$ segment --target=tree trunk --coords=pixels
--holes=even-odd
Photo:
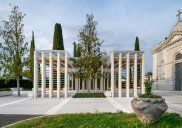
[[[17,87],[18,91],[17,89],[18,93],[18,97],[20,97],[20,89],[19,78],[17,78]]]

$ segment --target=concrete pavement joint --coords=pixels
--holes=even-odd
[[[45,113],[43,114],[52,115],[56,114],[56,112],[60,109],[71,99],[74,94],[65,99],[61,102],[48,111]]]
[[[17,103],[31,99],[33,98],[25,98],[27,99],[23,99],[12,102],[0,105],[0,108],[3,107]]]
[[[117,102],[112,98],[107,98],[114,107],[118,110],[123,110],[121,111],[128,113],[132,113],[130,111],[125,108]]]

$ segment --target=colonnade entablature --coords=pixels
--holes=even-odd
[[[137,93],[145,93],[144,81],[145,75],[145,53],[142,51],[113,51],[107,59],[107,63],[100,67],[102,75],[104,76],[99,79],[92,79],[88,81],[84,79],[75,78],[72,74],[78,70],[75,65],[70,59],[72,58],[67,51],[61,50],[35,50],[34,53],[34,98],[41,96],[43,99],[47,94],[51,99],[55,94],[58,99],[60,97],[62,92],[64,95],[64,97],[68,97],[68,92],[87,93],[88,91],[88,82],[91,82],[90,91],[95,93],[98,92],[103,92],[103,93],[107,91],[111,92],[111,96],[113,97],[117,96],[120,97],[124,96],[128,97],[133,96],[137,96]]]

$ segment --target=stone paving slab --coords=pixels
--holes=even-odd
[[[53,99],[45,98],[32,98],[32,99],[24,101],[14,104],[3,107],[0,108],[0,114],[32,114],[30,115],[35,114],[43,114],[56,105],[61,102],[64,98],[56,99],[58,98],[51,98]]]
[[[104,112],[115,112],[118,110],[106,99],[108,98],[72,98],[71,100],[58,111],[57,114],[74,113],[87,113]]]
[[[7,96],[5,97],[0,97],[0,105],[8,103],[15,101],[16,101],[27,98],[28,97],[18,97],[16,98],[11,96]]]
[[[133,97],[127,98],[126,97],[118,98],[114,97],[116,98],[112,98],[125,108],[132,113],[133,113],[133,110],[131,106],[131,102],[133,99]]]

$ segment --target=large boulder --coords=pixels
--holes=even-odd
[[[135,97],[131,102],[132,108],[138,118],[143,124],[148,125],[155,123],[164,113],[166,110],[167,112],[168,107],[166,103],[165,104],[165,99],[163,98],[141,98]]]

